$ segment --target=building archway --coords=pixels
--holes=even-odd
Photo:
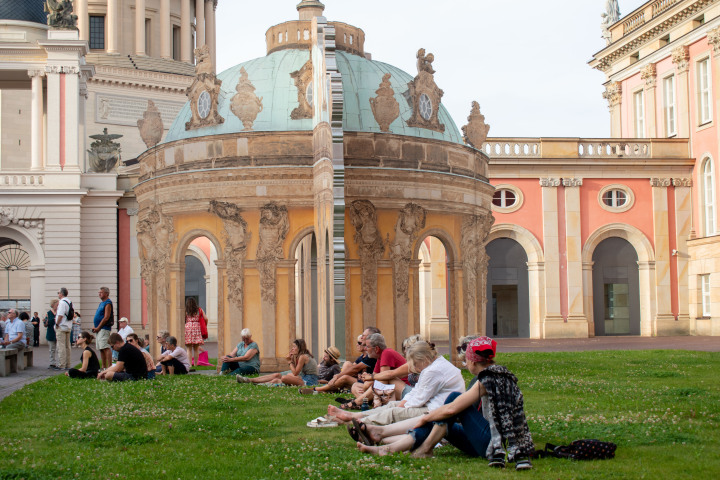
[[[17,293],[23,293],[21,298],[15,298],[24,301],[20,306],[0,305],[0,310],[4,311],[10,308],[20,308],[31,312],[46,312],[48,308],[48,301],[46,297],[45,268],[45,261],[43,248],[37,236],[29,235],[26,229],[16,227],[12,225],[0,226],[0,245],[16,245],[26,253],[28,263],[22,277],[15,279],[22,283]],[[7,294],[7,278],[4,270],[3,273],[6,279],[0,282],[3,287],[0,291],[0,298],[5,298]],[[45,338],[43,333],[40,338]],[[11,291],[11,296],[15,296]]]
[[[295,262],[294,285],[295,304],[294,327],[294,332],[291,336],[305,339],[309,350],[317,355],[318,337],[318,254],[316,236],[312,228],[307,231],[303,231],[299,239],[293,243],[291,251],[294,255]]]
[[[208,341],[213,342],[217,340],[218,319],[217,315],[218,293],[218,272],[216,263],[217,255],[214,245],[207,237],[198,237],[189,245],[185,258],[185,298],[191,296],[195,297],[198,304],[204,311],[208,320]]]
[[[486,244],[486,250],[489,260],[487,286],[487,296],[486,331],[488,335],[499,337],[513,337],[526,338],[530,337],[529,294],[528,281],[528,256],[522,246],[515,240],[508,238],[498,238]]]

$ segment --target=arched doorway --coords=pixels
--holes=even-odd
[[[530,338],[529,301],[528,274],[528,257],[523,247],[515,240],[508,238],[497,238],[486,245],[486,251],[490,259],[488,268],[487,291],[486,331],[489,336]]]
[[[31,308],[31,300],[30,257],[27,251],[16,241],[5,237],[0,237],[0,312],[6,313],[10,308],[30,312]]]
[[[317,351],[318,325],[318,292],[317,287],[318,281],[317,246],[315,234],[311,233],[304,236],[299,242],[294,252],[295,264],[295,327],[296,337],[305,339],[309,350],[315,355]]]
[[[422,241],[419,251],[419,300],[420,334],[428,340],[434,343],[440,352],[445,353],[449,351],[450,341],[450,308],[448,283],[448,258],[446,249],[442,241],[435,236],[428,236]]]
[[[627,240],[616,237],[604,239],[595,249],[592,256],[593,266],[593,313],[596,336],[623,335],[640,335],[639,280],[638,255],[634,248]]]
[[[192,240],[185,253],[184,278],[184,294],[183,301],[190,297],[194,297],[200,307],[205,313],[208,320],[208,341],[213,342],[218,341],[218,273],[216,262],[218,258],[216,248],[212,241],[203,235]]]

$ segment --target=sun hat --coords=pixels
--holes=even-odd
[[[338,348],[334,346],[330,346],[329,348],[325,350],[325,354],[326,352],[336,363],[339,359],[341,354]]]
[[[127,317],[122,317],[119,319],[119,323],[120,323],[124,322],[129,324],[130,323]]]
[[[486,336],[482,336],[472,340],[468,345],[465,355],[466,361],[479,362],[483,362],[495,357],[496,353],[497,345],[496,341]],[[493,353],[486,355],[481,355],[481,352],[489,351]]]

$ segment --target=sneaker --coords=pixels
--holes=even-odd
[[[319,393],[313,388],[299,388],[299,393],[303,395],[311,395]]]
[[[516,470],[520,471],[521,470],[527,470],[532,469],[532,465],[529,458],[528,459],[527,457],[516,460]]]
[[[246,377],[242,376],[238,374],[237,376],[236,374],[236,381],[239,383],[250,383],[250,379]]]
[[[505,459],[504,455],[500,454],[496,454],[489,458],[489,462],[488,465],[489,467],[498,468],[505,468]]]

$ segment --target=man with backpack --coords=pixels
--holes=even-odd
[[[71,356],[71,338],[72,324],[75,312],[71,301],[68,297],[68,292],[67,288],[63,287],[58,290],[59,303],[57,308],[56,323],[56,328],[57,346],[59,353],[59,363],[58,367],[67,370],[70,368]]]
[[[111,333],[111,328],[114,324],[113,307],[112,301],[109,297],[110,292],[108,287],[100,287],[98,294],[101,301],[94,317],[94,327],[92,331],[96,336],[96,344],[101,354],[102,368],[105,369],[110,367],[112,362],[112,352],[108,340]]]

